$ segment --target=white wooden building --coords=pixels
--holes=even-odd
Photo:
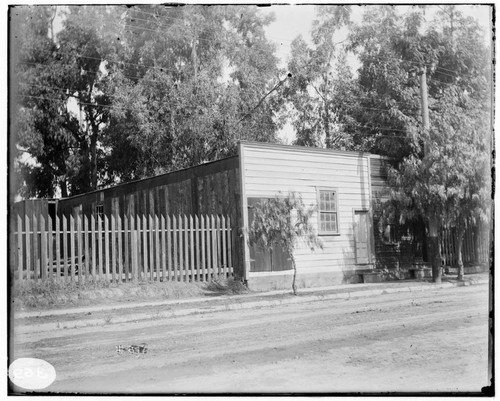
[[[337,151],[322,149],[280,145],[241,142],[239,148],[243,226],[247,227],[252,217],[251,206],[259,200],[272,197],[280,193],[286,194],[292,191],[300,194],[305,204],[317,207],[317,211],[312,218],[324,248],[312,251],[307,247],[299,244],[295,256],[298,271],[297,280],[299,287],[329,285],[355,281],[360,272],[364,272],[375,267],[374,241],[371,205],[371,188],[370,159],[380,157],[364,153]],[[249,246],[245,237],[243,254],[245,278],[250,288],[258,289],[289,288],[293,273],[290,262],[282,250],[275,250],[270,257]]]

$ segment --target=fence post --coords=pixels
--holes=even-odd
[[[20,215],[17,215],[17,259],[18,265],[17,263],[18,273],[18,278],[21,282],[23,279],[23,240],[22,219]],[[27,234],[27,229],[26,232],[25,237]]]

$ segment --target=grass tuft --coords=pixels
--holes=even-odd
[[[220,277],[210,281],[206,286],[206,290],[210,292],[214,293],[218,295],[234,295],[248,293],[249,289],[239,280],[232,278],[228,278]]]

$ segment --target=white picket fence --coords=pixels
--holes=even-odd
[[[45,219],[42,215],[22,216],[18,215],[13,240],[15,251],[11,261],[11,272],[16,280],[83,280],[97,278],[111,280],[115,282],[135,280],[180,281],[208,281],[213,278],[222,276],[228,277],[233,274],[233,258],[234,242],[230,218],[223,216],[183,216],[146,215],[126,217],[86,216],[56,217],[54,221],[49,217]]]

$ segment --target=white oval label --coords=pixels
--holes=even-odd
[[[32,390],[39,390],[47,387],[54,382],[56,375],[55,368],[48,362],[44,360],[35,358],[18,358],[9,366],[9,378],[14,384],[25,389]]]

